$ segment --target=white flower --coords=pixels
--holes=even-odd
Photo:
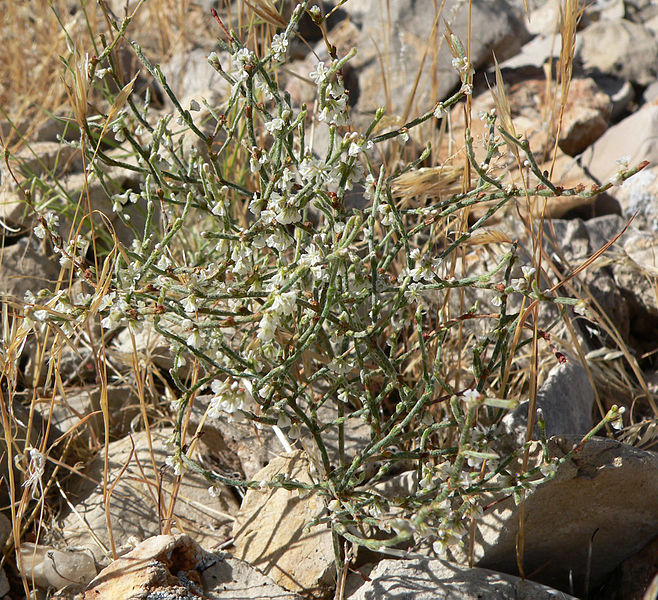
[[[297,291],[290,291],[283,293],[276,293],[272,295],[274,299],[271,308],[271,310],[280,316],[286,316],[292,314],[296,307]]]
[[[173,469],[175,477],[180,475],[185,471],[185,466],[180,455],[176,454],[177,455],[167,457],[165,461],[166,465]]]
[[[40,239],[44,239],[46,234],[46,230],[42,223],[39,223],[34,229],[34,233],[36,237]]]
[[[273,135],[283,130],[285,124],[282,118],[277,117],[265,123],[265,128]]]
[[[196,298],[192,295],[188,295],[183,302],[183,307],[184,311],[188,314],[194,314],[197,310],[197,305]]]
[[[330,70],[326,68],[323,62],[319,62],[316,66],[315,70],[309,74],[310,78],[317,84],[324,82]]]
[[[282,229],[278,228],[267,238],[267,244],[281,252],[287,249],[293,242],[292,238],[285,233]]]
[[[463,397],[466,404],[467,408],[478,406],[481,402],[483,398],[482,394],[478,391],[474,389],[469,389],[463,392]]]
[[[442,118],[448,114],[446,109],[443,104],[444,103],[439,102],[435,108],[433,112],[433,116],[438,119]]]
[[[195,328],[191,333],[186,340],[186,343],[191,347],[197,349],[201,347],[202,343],[202,338],[198,329]]]
[[[261,319],[259,326],[259,331],[257,335],[258,339],[264,342],[268,342],[273,339],[278,325],[280,321],[279,317],[274,311],[265,311]]]
[[[271,48],[273,55],[274,60],[280,61],[284,58],[288,44],[288,40],[283,33],[273,35],[271,44]]]
[[[527,280],[528,280],[534,275],[536,271],[536,267],[522,266],[523,277]]]

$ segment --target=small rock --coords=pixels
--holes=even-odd
[[[162,71],[166,78],[168,84],[178,98],[200,94],[204,94],[209,91],[218,96],[228,97],[230,92],[230,85],[208,62],[209,51],[198,48],[187,52],[175,54],[169,61],[161,66]],[[225,70],[229,70],[231,58],[227,52],[217,52],[222,66]],[[189,108],[184,105],[185,109]]]
[[[589,78],[576,78],[571,81],[569,93],[565,107],[564,117],[558,142],[559,146],[567,155],[574,156],[583,151],[594,142],[606,131],[611,113],[609,96],[601,91],[593,79]]]
[[[317,525],[306,531],[306,525],[325,511],[325,502],[317,494],[286,490],[282,488],[248,489],[233,529],[235,549],[234,556],[250,563],[282,587],[291,591],[308,593],[316,597],[322,596],[334,583],[335,569],[331,530],[326,525]],[[312,483],[310,472],[311,465],[303,452],[298,451],[276,458],[253,478],[257,480],[272,481],[276,476],[294,479],[304,483]]]
[[[233,420],[229,423],[227,417],[223,416],[217,419],[208,419],[204,421],[204,430],[212,430],[215,434],[220,436],[227,448],[237,458],[237,463],[231,462],[231,468],[250,480],[255,479],[257,473],[282,451],[281,444],[269,426],[261,430],[256,430],[252,422]],[[212,399],[212,395],[200,395],[195,398],[190,417],[190,425],[196,428],[201,421]]]
[[[201,581],[207,600],[251,600],[271,599],[276,600],[301,600],[302,597],[294,593],[286,591],[246,562],[226,555],[210,555],[216,557],[212,565],[203,569],[201,573]]]
[[[164,442],[171,436],[173,429],[151,431],[156,476],[146,433],[142,432],[110,444],[109,451],[108,487],[113,489],[109,502],[109,511],[116,548],[128,546],[132,539],[141,540],[160,533],[171,499],[172,478],[170,471],[162,469],[170,452],[164,448]],[[217,486],[218,495],[212,498],[208,492],[209,485],[200,474],[190,471],[183,474],[172,516],[173,526],[193,535],[199,543],[211,548],[229,537],[231,516],[238,512],[238,502],[228,488]],[[62,520],[63,537],[67,545],[85,546],[91,549],[98,562],[102,561],[110,545],[103,490],[103,452],[88,467],[86,474],[91,480],[86,479],[71,486],[70,497],[77,509]],[[196,453],[207,460],[218,453],[207,443],[208,435],[197,442]],[[97,539],[104,547],[99,546]]]
[[[533,579],[561,590],[569,590],[572,579],[576,594],[583,593],[589,572],[589,590],[597,589],[624,559],[638,551],[658,534],[658,455],[608,439],[595,437],[586,443],[574,456],[559,467],[554,478],[540,485],[527,495],[524,505],[525,524],[523,565],[526,573],[533,573]],[[517,574],[516,541],[519,528],[519,508],[510,497],[493,499],[476,525],[474,559],[476,566]],[[580,437],[549,439],[549,454],[556,457],[564,456],[579,442]],[[469,551],[457,548],[454,555],[461,561],[467,561]],[[532,451],[533,456],[541,450],[537,444]],[[592,552],[590,565],[588,558],[590,547]]]
[[[42,142],[58,142],[62,139],[69,141],[75,141],[80,139],[80,131],[79,127],[75,121],[65,114],[59,114],[48,119],[39,126],[35,134],[35,141]]]
[[[11,589],[9,582],[3,569],[0,568],[0,597],[4,597],[3,600],[12,600],[8,596],[4,596],[9,593]]]
[[[410,560],[383,560],[369,573],[367,582],[349,596],[347,600],[369,600],[389,598],[424,600],[552,600],[559,598],[566,600],[576,600],[571,596],[561,593],[544,585],[510,575],[480,568],[469,568],[438,559],[419,558]],[[360,578],[358,574],[353,574],[348,585]]]
[[[9,537],[12,531],[12,526],[10,521],[4,514],[0,513],[0,548],[3,548]]]
[[[368,92],[361,95],[356,108],[362,113],[373,112],[381,106],[387,106],[388,114],[399,114],[404,111],[411,96],[414,82],[432,35],[442,40],[444,31],[443,21],[448,22],[454,34],[466,45],[469,12],[471,8],[471,59],[476,68],[492,63],[492,50],[500,61],[514,55],[529,36],[523,25],[507,2],[500,0],[486,2],[475,0],[468,6],[457,1],[449,0],[442,5],[442,17],[438,22],[436,30],[432,30],[437,6],[429,0],[394,0],[386,10],[381,2],[370,2],[363,5],[362,30],[355,44],[360,52],[352,63],[359,73],[359,87]],[[452,56],[445,41],[441,40],[437,60],[432,59],[432,43],[422,66],[419,86],[414,92],[414,104],[425,110],[435,102],[448,96],[459,83],[459,76],[452,64]],[[346,3],[345,9],[349,14],[355,8]],[[377,47],[372,41],[377,39]],[[388,83],[384,87],[384,77]]]
[[[647,85],[656,79],[658,72],[656,65],[658,57],[658,42],[650,30],[642,25],[624,20],[613,21],[603,20],[591,25],[579,33],[582,43],[577,55],[586,70],[614,76],[628,80],[639,85]]]
[[[133,172],[120,168],[108,169],[104,176],[104,186],[95,175],[86,177],[84,173],[75,173],[59,178],[59,191],[65,203],[76,205],[81,197],[88,201],[93,211],[98,211],[107,217],[119,239],[124,245],[129,246],[135,237],[134,231],[125,224],[114,210],[115,196],[138,186],[138,180]],[[128,201],[121,205],[121,213],[137,231],[143,231],[145,225],[147,210],[145,201],[141,199],[136,203]],[[60,234],[64,237],[68,236],[70,223],[61,219],[60,226]],[[154,211],[154,224],[159,223],[159,211]],[[88,231],[87,224],[83,222],[82,232]],[[108,196],[108,191],[114,196]],[[107,227],[103,219],[103,226]],[[100,226],[96,225],[97,231]]]
[[[65,174],[82,170],[82,158],[80,150],[74,147],[56,142],[35,142],[9,158],[9,164],[14,175],[19,180],[36,176],[40,177],[52,174],[59,177]],[[14,189],[15,185],[13,178],[7,170],[7,166],[3,162],[0,168],[0,180],[4,189]]]
[[[0,191],[0,218],[4,224],[14,229],[19,229],[25,225],[25,218],[28,208],[21,193],[14,190],[4,189]]]
[[[594,401],[594,391],[584,368],[575,359],[569,358],[566,363],[556,365],[550,372],[537,394],[537,408],[542,410],[546,426],[546,436],[567,435],[584,435],[593,427],[592,412]],[[505,415],[502,422],[505,429],[516,434],[517,447],[523,445],[526,433],[528,412],[528,401],[524,401],[513,411]],[[534,439],[539,439],[539,431],[535,419]]]
[[[613,177],[620,169],[620,161],[627,162],[630,166],[635,166],[645,159],[653,163],[658,162],[658,106],[650,105],[645,107],[611,127],[581,155],[580,161],[583,168],[600,183],[605,183]],[[611,194],[617,190],[611,190]]]
[[[635,98],[635,92],[633,86],[629,81],[615,77],[606,75],[594,74],[593,78],[601,89],[610,98],[611,108],[610,118],[611,122],[616,122],[624,115],[631,105]]]
[[[565,273],[583,261],[622,231],[625,224],[624,220],[615,214],[583,221],[578,219],[568,221],[556,219],[545,228],[544,241],[547,251]],[[624,295],[619,289],[611,267],[599,263],[591,266],[581,275],[581,279],[601,308],[608,316],[623,339],[628,340],[630,333],[630,313],[628,304]],[[561,263],[566,259],[566,264]]]
[[[145,540],[129,552],[116,560],[100,572],[87,588],[83,600],[130,600],[140,598],[155,600],[195,600],[203,597],[203,593],[199,586],[199,574],[196,569],[203,555],[201,548],[187,535],[158,535]]]
[[[105,431],[101,409],[101,389],[95,387],[69,394],[65,397],[56,397],[52,407],[52,423],[64,432],[78,425],[81,419],[88,417],[82,429],[86,438],[102,439]],[[130,421],[139,413],[139,399],[130,386],[107,386],[107,398],[110,417],[110,435],[116,439],[128,433]],[[51,409],[51,398],[44,402],[36,405],[37,410],[47,419]]]
[[[638,173],[613,190],[615,197],[619,202],[622,208],[622,214],[627,219],[633,218],[633,228],[647,230],[654,233],[658,233],[658,166],[649,166]]]
[[[81,587],[89,583],[96,575],[96,569],[94,559],[89,551],[81,550],[73,550],[61,551],[49,546],[39,545],[23,542],[19,551],[18,566],[22,576],[39,587],[59,589],[70,586]]]
[[[4,247],[2,254],[2,261],[0,265],[0,296],[14,298],[18,303],[22,304],[25,294],[29,290],[36,294],[40,290],[44,288],[52,289],[57,281],[60,270],[58,265],[47,257],[42,247],[33,236],[17,239],[15,244]]]

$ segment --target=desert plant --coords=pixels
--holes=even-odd
[[[469,132],[465,140],[473,176],[465,190],[410,205],[395,195],[396,184],[426,165],[429,148],[400,168],[381,162],[378,150],[386,144],[405,144],[413,127],[444,117],[450,108],[470,96],[472,70],[460,41],[453,35],[449,40],[462,81],[461,90],[403,126],[381,132],[382,110],[364,132],[353,130],[341,71],[355,52],[318,64],[308,77],[318,86],[315,106],[296,108],[277,84],[276,70],[304,11],[322,25],[323,16],[306,1],[297,7],[287,25],[260,55],[246,47],[220,20],[222,53],[211,53],[208,61],[228,82],[231,94],[221,106],[198,100],[182,107],[158,67],[151,64],[135,42],[132,49],[175,106],[175,115],[158,115],[131,97],[131,84],[112,98],[110,111],[101,118],[84,115],[89,84],[113,75],[104,66],[114,46],[108,44],[97,58],[70,62],[77,84],[71,87],[88,177],[103,180],[110,167],[123,167],[139,175],[139,188],[112,195],[115,212],[135,235],[131,246],[118,243],[111,227],[89,207],[82,208],[66,240],[55,227],[55,215],[41,211],[36,233],[49,239],[65,266],[88,283],[88,293],[76,296],[65,290],[28,299],[22,331],[49,326],[70,337],[100,314],[105,331],[127,326],[133,337],[150,327],[170,343],[176,356],[169,374],[176,393],[172,403],[178,430],[171,442],[171,465],[179,475],[191,468],[206,476],[211,492],[217,483],[243,487],[269,486],[314,491],[326,497],[328,511],[320,520],[333,528],[338,566],[342,560],[340,537],[376,550],[406,541],[430,542],[439,553],[467,539],[470,523],[482,511],[484,494],[496,491],[522,500],[528,490],[551,476],[555,466],[548,458],[519,470],[514,459],[525,447],[501,456],[494,443],[500,416],[519,402],[510,374],[517,356],[537,333],[525,323],[531,311],[550,304],[562,315],[582,301],[557,295],[561,282],[545,290],[535,264],[521,263],[515,241],[497,238],[492,265],[467,265],[464,251],[497,211],[517,198],[592,195],[605,191],[613,182],[591,190],[557,188],[539,168],[526,141],[497,125],[497,113],[486,114],[485,161],[477,161]],[[208,419],[247,419],[260,428],[273,428],[286,448],[300,435],[313,441],[316,483],[282,479],[267,482],[239,480],[205,468],[191,460],[184,433],[193,399],[209,388],[212,396],[207,412]],[[493,160],[507,145],[539,182],[531,188],[509,184],[492,170]],[[414,466],[419,485],[405,498],[387,498],[371,487],[401,464]],[[310,151],[310,125],[328,127],[329,148],[321,157]],[[345,430],[362,422],[369,426],[369,441],[359,449],[345,446]],[[463,305],[466,290],[497,308],[494,312]],[[114,244],[103,252],[89,251],[103,229]],[[355,208],[345,202],[347,191],[360,191],[363,200]],[[468,210],[486,205],[480,217],[468,222]],[[109,152],[103,141],[122,149],[130,159]],[[614,407],[598,427],[620,418]],[[465,332],[467,322],[477,322],[480,328]],[[620,171],[619,182],[636,171]],[[143,210],[140,222],[132,208]]]

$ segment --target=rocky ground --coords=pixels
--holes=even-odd
[[[560,271],[568,273],[631,223],[606,254],[579,277],[574,289],[589,296],[607,318],[602,324],[578,321],[584,352],[553,368],[541,386],[538,402],[545,415],[551,455],[560,457],[573,448],[613,402],[628,407],[626,426],[616,439],[595,437],[559,468],[555,478],[532,492],[521,509],[510,499],[492,502],[475,524],[471,569],[468,549],[445,558],[394,549],[380,555],[354,550],[352,569],[340,586],[349,600],[381,598],[512,599],[585,598],[651,600],[658,597],[658,373],[656,360],[658,321],[658,6],[643,0],[613,0],[588,4],[578,31],[574,75],[560,133],[553,181],[561,186],[602,184],[615,177],[621,162],[650,164],[633,178],[591,202],[584,197],[550,201],[544,242]],[[66,393],[39,394],[32,428],[24,405],[32,396],[29,384],[39,372],[39,348],[30,346],[22,363],[26,390],[17,392],[14,407],[17,445],[34,444],[42,422],[51,421],[50,440],[75,430],[74,442],[64,460],[73,467],[79,455],[82,467],[56,493],[46,537],[21,544],[22,573],[35,587],[35,598],[106,600],[126,598],[193,599],[333,597],[336,587],[332,540],[328,528],[304,526],[326,510],[320,499],[281,489],[244,491],[219,486],[210,497],[204,478],[189,471],[178,484],[163,466],[167,455],[162,443],[170,433],[164,398],[142,407],[133,382],[116,378],[110,390],[111,436],[106,476],[113,493],[103,494],[104,456],[86,459],[105,434],[97,386],[78,384],[90,366],[91,348],[64,351],[59,368]],[[434,31],[434,3],[429,0],[390,0],[390,25],[381,1],[350,0],[333,15],[329,37],[340,53],[355,44],[359,51],[347,75],[354,123],[367,122],[379,105],[387,103],[391,114],[414,114],[453,92],[459,83],[446,47],[439,47],[434,61],[422,61],[428,38]],[[559,52],[560,40],[552,34],[559,8],[554,0],[530,3],[529,20],[516,0],[473,0],[471,54],[478,71],[473,92],[473,115],[491,110],[492,50],[497,56],[508,90],[515,126],[550,158],[553,146],[547,114],[546,74]],[[281,472],[307,481],[314,475],[303,443],[287,454],[273,434],[235,423],[202,421],[205,398],[198,398],[191,425],[201,432],[195,452],[198,460],[247,479],[268,480]],[[4,296],[22,299],[27,291],[53,284],[60,271],[31,233],[31,218],[3,170],[0,211],[6,230],[0,273],[0,290]],[[23,169],[55,172],[70,195],[82,188],[81,164],[74,150],[57,142],[62,126],[53,120],[40,129],[23,155]],[[186,98],[221,97],[226,85],[206,63],[212,44],[199,41],[199,47],[171,59],[162,69]],[[290,74],[309,74],[317,59],[303,43],[289,49],[287,88],[294,103],[313,103],[312,88]],[[173,364],[167,344],[154,332],[145,332],[136,340],[139,355],[165,369]],[[23,587],[10,555],[0,573],[0,598],[18,598]],[[526,402],[501,422],[501,441],[525,435]],[[108,346],[108,360],[118,365],[130,364],[131,336],[119,333]],[[456,35],[465,36],[468,14],[463,3],[447,0],[444,10]],[[400,496],[417,482],[410,471],[392,477],[383,492]],[[520,517],[525,520],[524,578],[519,577],[515,547]],[[94,207],[111,215],[111,202],[101,187],[90,190]],[[304,36],[321,59],[327,53],[310,23]],[[12,528],[9,511],[0,514],[0,545],[4,546]],[[4,447],[0,495],[6,507],[9,470]],[[513,214],[502,217],[495,227],[520,236]],[[450,122],[457,139],[464,126],[462,108],[455,108]],[[390,75],[386,89],[382,84],[379,54],[385,55]],[[348,442],[357,448],[368,432],[347,431]],[[149,432],[135,430],[146,410],[153,426]],[[129,174],[118,173],[115,184],[123,190],[131,185]],[[318,127],[315,144],[320,151],[328,143]],[[57,456],[47,465],[45,482],[57,467]],[[417,71],[424,73],[414,95],[412,89]]]

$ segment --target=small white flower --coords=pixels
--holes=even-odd
[[[188,295],[183,302],[183,307],[184,311],[188,314],[194,314],[197,310],[197,305],[196,298],[192,295]]]
[[[274,60],[280,61],[284,58],[288,44],[288,40],[283,33],[273,35],[271,44],[271,48],[273,55]]]
[[[462,395],[467,407],[469,408],[477,406],[480,404],[483,398],[482,394],[478,391],[474,389],[469,389],[464,391]]]
[[[285,124],[282,118],[277,117],[265,123],[265,127],[270,133],[274,135],[279,132],[283,130]]]
[[[326,78],[330,70],[326,68],[323,62],[319,62],[316,66],[315,70],[310,73],[309,76],[316,84],[321,84]]]
[[[528,280],[534,275],[536,271],[535,267],[526,266],[522,266],[522,270],[523,276],[526,280]]]

